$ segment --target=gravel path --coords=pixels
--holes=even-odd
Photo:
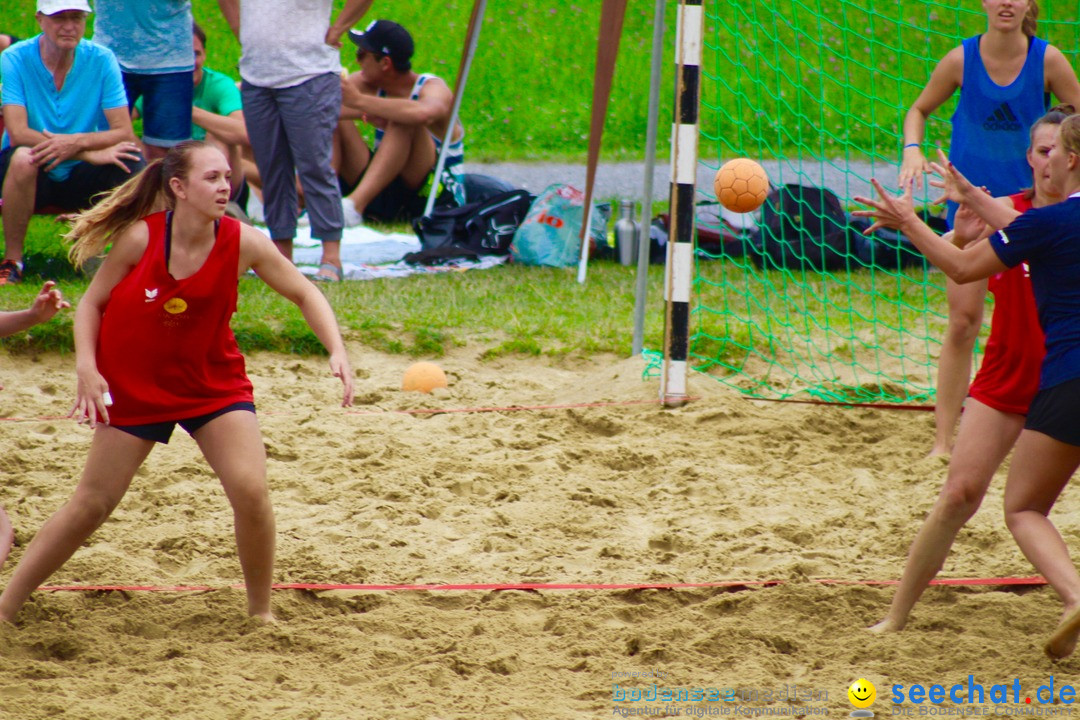
[[[847,200],[856,195],[872,195],[869,177],[876,177],[888,187],[895,187],[897,180],[898,167],[881,162],[849,161],[840,159],[811,166],[804,163],[801,172],[797,163],[786,161],[766,161],[762,163],[774,184],[793,182],[830,188],[842,198]],[[466,171],[493,175],[535,193],[553,183],[562,182],[584,189],[586,167],[584,163],[465,163]],[[644,162],[620,162],[616,163],[602,163],[597,170],[597,198],[642,198],[644,178]],[[669,194],[669,160],[665,158],[654,168],[654,200],[666,200]],[[699,163],[697,184],[700,191],[711,198],[715,168]]]

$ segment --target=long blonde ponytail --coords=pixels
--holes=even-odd
[[[159,210],[174,207],[175,197],[168,183],[174,177],[185,179],[190,167],[190,155],[193,150],[208,146],[204,141],[189,140],[178,144],[169,150],[164,158],[151,162],[139,173],[111,191],[93,207],[77,215],[70,231],[65,235],[65,239],[73,243],[68,256],[76,268],[81,268],[88,260],[101,254],[110,241],[146,215]]]
[[[95,205],[77,215],[71,228],[64,239],[73,242],[69,252],[69,258],[76,268],[81,268],[88,260],[101,254],[112,238],[125,230],[141,218],[151,213],[159,202],[162,186],[162,160],[154,160],[139,173],[111,191]]]

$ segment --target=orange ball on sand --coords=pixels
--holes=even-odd
[[[747,158],[736,158],[725,163],[717,172],[714,182],[715,193],[722,206],[734,212],[745,213],[754,211],[763,203],[769,193],[769,180],[765,171],[759,163]]]
[[[448,382],[444,371],[436,364],[429,362],[417,362],[409,367],[403,376],[402,389],[406,391],[413,391],[429,393],[436,388],[448,388]]]

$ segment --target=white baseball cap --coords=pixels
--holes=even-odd
[[[37,12],[46,15],[52,15],[66,11],[81,11],[89,13],[93,11],[87,0],[37,0]]]

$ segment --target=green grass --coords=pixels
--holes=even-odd
[[[978,3],[870,3],[845,0],[707,0],[702,92],[703,158],[732,156],[825,158],[868,157],[895,164],[900,148],[898,135],[904,112],[921,89],[934,65],[960,38],[984,31],[986,18]],[[513,0],[490,0],[462,109],[470,160],[583,159],[587,148],[601,2],[520,3]],[[644,153],[653,17],[653,0],[633,0],[628,5],[605,130],[603,156],[608,159],[641,158]],[[367,20],[383,16],[400,22],[413,32],[417,46],[415,66],[454,82],[472,1],[412,2],[376,3]],[[208,31],[208,66],[235,76],[240,47],[220,17],[216,0],[193,0],[194,14]],[[1080,7],[1057,0],[1041,2],[1040,34],[1059,47],[1076,67],[1080,48]],[[662,78],[659,157],[666,157],[674,78],[675,3],[668,2]],[[11,2],[0,6],[0,29],[26,37],[38,31],[28,4]],[[928,142],[947,141],[952,103],[935,114],[928,130]],[[347,68],[355,69],[352,44],[347,42],[341,53]]]
[[[953,2],[873,3],[838,0],[723,0],[705,3],[708,20],[703,61],[701,125],[703,136],[700,157],[787,157],[805,165],[810,182],[817,182],[822,159],[872,159],[892,165],[899,162],[903,116],[924,86],[934,66],[960,39],[986,31],[986,16],[979,3]],[[1075,3],[1042,2],[1038,34],[1062,50],[1076,68],[1080,49],[1080,10]],[[939,142],[947,147],[955,98],[934,113],[927,129],[927,147]]]
[[[577,284],[573,270],[515,266],[491,270],[345,283],[324,288],[347,338],[374,350],[417,357],[439,357],[462,345],[477,345],[484,360],[508,355],[547,356],[631,353],[634,270],[604,260],[591,263],[588,284]],[[861,363],[882,344],[895,353],[904,342],[936,343],[943,326],[941,279],[913,269],[896,276],[855,272],[848,285],[838,279],[753,269],[746,261],[700,261],[695,291],[694,352],[700,363],[739,367],[748,354],[791,354],[791,338],[803,330],[790,323],[828,323],[829,333],[819,332],[823,353],[844,362]],[[306,354],[324,352],[297,310],[255,278],[244,278],[233,328],[242,349]],[[33,266],[59,269],[44,276],[59,279],[66,295],[76,303],[88,284],[62,260],[63,247],[56,240],[63,227],[46,218],[34,218],[27,241]],[[0,342],[12,351],[72,350],[71,312],[62,314],[49,323]],[[662,268],[651,267],[645,341],[647,347],[662,347]],[[21,285],[7,288],[0,297],[4,310],[24,307],[32,301],[40,278],[30,277]],[[889,337],[868,346],[861,330],[884,332]],[[762,329],[770,326],[773,346],[761,344]]]
[[[701,159],[737,156],[790,157],[809,183],[819,182],[821,167],[831,159],[855,158],[895,165],[901,119],[939,58],[962,37],[982,31],[986,21],[978,3],[867,4],[844,0],[706,1]],[[511,267],[498,270],[346,284],[326,289],[348,338],[374,349],[419,357],[437,357],[459,346],[477,344],[483,357],[630,353],[633,271],[607,263],[594,263],[586,287],[575,283],[572,270]],[[699,264],[692,354],[699,366],[738,367],[790,359],[790,376],[798,379],[807,365],[840,375],[867,366],[872,387],[878,363],[905,357],[898,381],[925,371],[941,334],[941,295],[918,282],[897,282],[864,272],[854,273],[851,285],[811,278],[800,284],[779,272],[755,272],[725,261]],[[585,159],[600,3],[526,3],[491,0],[463,109],[471,160]],[[604,158],[637,158],[644,153],[653,0],[635,0],[629,4],[605,134]],[[377,3],[371,17],[391,17],[413,30],[419,47],[415,65],[453,81],[471,2],[453,0],[443,3]],[[255,280],[245,280],[234,328],[243,348],[307,353],[321,350],[297,312]],[[32,270],[63,278],[66,292],[77,300],[86,282],[69,274],[54,224],[35,218],[28,242]],[[216,0],[194,0],[195,14],[209,31],[209,66],[235,75],[239,48],[219,16]],[[1075,61],[1080,37],[1076,3],[1043,2],[1041,33]],[[45,326],[2,342],[6,348],[70,350],[70,313]],[[667,156],[667,124],[671,116],[675,3],[668,3],[659,158]],[[651,269],[646,347],[662,347],[661,270]],[[7,3],[0,10],[0,28],[26,36],[36,31],[27,8]],[[928,126],[928,143],[946,140],[952,104],[945,105]],[[26,286],[0,294],[6,308],[27,305],[34,289]],[[820,332],[822,322],[833,335],[811,350],[799,332]],[[354,66],[348,44],[342,54],[348,68]],[[766,371],[755,382],[775,382]]]
[[[551,159],[582,160],[586,154],[592,99],[592,78],[596,58],[600,3],[587,0],[549,3],[524,3],[513,0],[490,0],[460,115],[467,131],[468,160]],[[653,11],[653,1],[634,0],[628,7],[608,118],[604,152],[606,158],[639,158],[644,154]],[[450,0],[434,3],[413,1],[376,4],[361,25],[381,16],[402,23],[414,36],[417,48],[413,67],[439,75],[454,84],[472,5],[471,0]],[[208,66],[238,78],[239,45],[220,16],[216,0],[193,0],[194,15],[208,32]],[[0,30],[27,37],[39,32],[28,2],[0,3]],[[665,62],[662,119],[669,121],[672,76]],[[347,39],[341,54],[347,70],[356,70],[355,47]],[[666,59],[672,58],[674,5],[670,5]],[[335,13],[344,0],[335,0]]]
[[[605,260],[591,263],[586,285],[576,283],[574,268],[563,269],[511,266],[489,270],[346,283],[323,287],[347,338],[379,351],[418,357],[439,357],[458,346],[476,343],[487,359],[513,354],[558,356],[603,353],[630,355],[635,270]],[[264,350],[303,354],[324,352],[297,309],[255,278],[243,278],[233,328],[243,351]],[[56,269],[43,277],[58,279],[66,296],[77,303],[89,281],[75,273],[63,259],[64,250],[57,239],[63,227],[47,218],[33,218],[27,241],[29,275],[21,285],[6,287],[0,297],[0,309],[13,310],[29,306],[40,285],[35,267]],[[0,341],[1,346],[13,351],[72,351],[72,312],[65,312],[46,324]],[[662,268],[652,267],[649,280],[650,310],[646,326],[647,342],[659,347],[662,335]]]
[[[899,271],[856,269],[851,274],[757,268],[748,258],[698,262],[691,328],[690,357],[695,368],[721,377],[728,383],[763,397],[783,398],[804,393],[829,402],[925,401],[932,393],[935,362],[947,323],[944,275],[913,266]]]

